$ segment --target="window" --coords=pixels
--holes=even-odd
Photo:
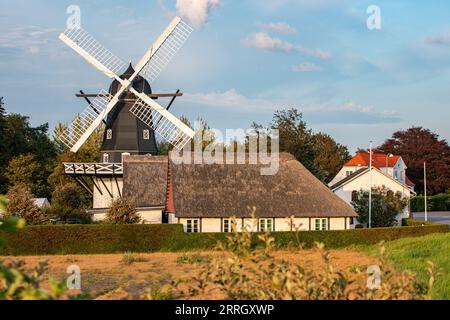
[[[348,177],[354,173],[351,171],[346,171],[346,177]]]
[[[147,130],[143,130],[143,139],[146,140],[150,140],[150,130],[146,129]]]
[[[230,233],[235,232],[235,226],[232,220],[230,219],[224,219],[223,222],[223,232],[226,233]]]
[[[189,219],[191,220],[187,220],[187,232],[190,233],[199,233],[199,220],[197,219]]]
[[[109,163],[109,154],[105,153],[104,155],[103,153],[103,163]]]
[[[354,219],[352,216],[350,219],[350,225],[353,225],[354,223]]]
[[[353,191],[351,197],[351,201],[354,202],[358,200],[358,191]]]
[[[112,129],[108,129],[107,131],[106,138],[107,140],[111,140],[113,137],[113,133]]]
[[[262,232],[273,232],[273,219],[260,219],[259,224],[259,231]]]
[[[315,219],[315,231],[321,231],[328,230],[328,219],[324,218],[325,219]]]

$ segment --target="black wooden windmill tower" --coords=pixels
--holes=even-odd
[[[91,64],[110,78],[114,79],[108,91],[92,94],[85,94],[82,90],[77,96],[85,99],[89,105],[83,112],[79,114],[68,128],[57,137],[73,152],[77,152],[97,128],[103,123],[105,127],[104,140],[101,148],[100,163],[64,163],[65,174],[71,176],[94,196],[93,209],[103,209],[108,208],[112,200],[122,196],[123,166],[122,161],[123,155],[158,155],[157,136],[180,150],[193,138],[195,132],[169,112],[176,98],[183,95],[179,90],[175,93],[153,93],[151,85],[188,38],[192,29],[177,16],[150,47],[143,57],[133,68],[132,64],[120,75],[127,65],[109,51],[84,30],[79,27],[67,29],[59,38]],[[157,101],[164,98],[170,98],[166,107],[162,107]]]

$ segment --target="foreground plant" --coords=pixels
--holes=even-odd
[[[320,253],[323,261],[322,268],[318,270],[304,267],[283,259],[276,259],[273,255],[275,248],[274,238],[267,234],[257,236],[261,244],[255,248],[252,244],[252,234],[246,231],[228,237],[226,243],[220,243],[217,249],[222,253],[214,256],[210,261],[204,261],[200,274],[188,283],[184,282],[178,286],[179,295],[187,295],[193,297],[206,297],[212,294],[219,295],[225,299],[238,300],[357,300],[390,299],[415,300],[430,299],[435,276],[435,266],[430,265],[429,272],[430,276],[428,284],[419,283],[413,273],[405,272],[393,272],[387,266],[384,259],[384,248],[378,265],[380,282],[375,289],[368,288],[366,282],[360,280],[367,278],[366,269],[355,267],[345,273],[338,271],[332,263],[330,254],[322,244],[317,244],[317,249]]]
[[[40,262],[38,266],[31,272],[24,271],[24,261],[16,261],[9,263],[4,263],[0,260],[0,300],[53,300],[66,298],[77,299],[81,296],[66,296],[67,289],[65,281],[58,282],[50,279],[50,290],[42,288],[42,283],[46,280],[45,275],[47,271],[47,262]],[[0,221],[0,231],[13,232],[24,227],[25,223],[24,219],[18,219],[12,218],[5,221]]]

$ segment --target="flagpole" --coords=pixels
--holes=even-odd
[[[424,189],[425,207],[425,220],[427,223],[428,219],[428,215],[427,200],[427,177],[426,162],[424,162]]]
[[[369,192],[369,216],[368,221],[369,219],[368,225],[369,229],[372,228],[372,158],[373,152],[373,143],[371,140],[370,145],[370,155],[369,153],[370,158],[369,175],[370,175]]]

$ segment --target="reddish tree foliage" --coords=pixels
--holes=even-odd
[[[438,135],[425,128],[419,127],[413,127],[405,131],[399,131],[394,133],[392,138],[387,140],[378,149],[386,153],[392,153],[397,155],[401,155],[408,168],[407,173],[408,177],[416,184],[416,191],[422,193],[424,189],[424,184],[423,163],[427,162],[427,190],[433,194],[444,192],[450,189],[450,147],[446,140],[440,140]]]

